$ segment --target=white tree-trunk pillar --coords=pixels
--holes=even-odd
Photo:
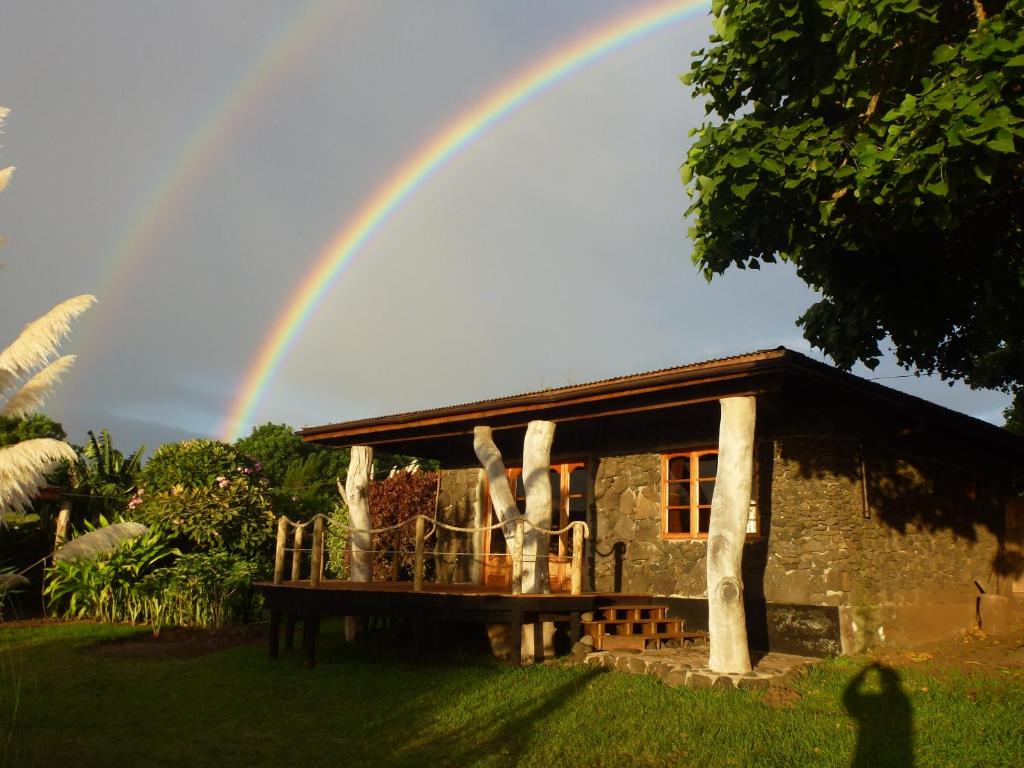
[[[509,522],[520,516],[513,494],[509,486],[505,468],[501,454],[494,442],[491,427],[477,426],[474,430],[474,440],[473,445],[475,453],[485,471],[488,481],[491,503],[499,522],[502,523],[502,532],[506,542],[506,551],[511,555],[515,550],[515,535],[514,526]]]
[[[350,575],[352,581],[370,581],[372,577],[371,533],[367,533],[371,527],[369,508],[369,486],[373,457],[373,448],[366,446],[353,446],[350,451],[350,459],[345,488],[345,495],[352,529]]]
[[[526,517],[533,525],[550,529],[552,522],[552,496],[550,474],[550,455],[555,429],[553,421],[529,421],[524,442],[523,465],[523,477],[526,496]],[[524,532],[523,593],[543,593],[549,590],[548,552],[549,548],[549,535],[540,533],[530,525]]]
[[[718,464],[708,536],[707,575],[710,645],[709,668],[720,673],[745,673],[751,670],[745,620],[741,565],[751,498],[756,404],[755,397],[726,397],[720,400],[721,412]]]

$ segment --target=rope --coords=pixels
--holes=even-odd
[[[589,538],[590,534],[589,525],[583,521],[573,521],[564,527],[557,529],[547,529],[531,521],[523,516],[485,526],[473,527],[461,527],[445,523],[424,515],[416,515],[393,525],[377,528],[364,529],[348,527],[349,533],[362,533],[375,534],[391,532],[399,529],[421,518],[431,523],[433,527],[424,538],[428,538],[438,527],[452,532],[471,533],[494,530],[505,526],[522,523],[543,534],[552,535],[560,535],[570,531],[575,526],[583,526],[584,537]],[[285,517],[289,524],[295,527],[304,527],[317,518],[314,518],[305,523],[295,523]],[[324,517],[331,525],[339,525],[322,514],[315,517]]]

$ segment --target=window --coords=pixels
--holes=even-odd
[[[552,510],[551,529],[565,528],[572,521],[587,521],[589,472],[584,462],[568,462],[551,465],[549,474],[552,493]],[[506,544],[501,528],[494,528],[487,537],[484,564],[484,583],[507,586],[511,585],[511,569],[506,553]],[[570,584],[570,564],[572,552],[572,537],[570,531],[556,537],[549,537],[549,558],[548,568],[552,591],[568,591]],[[526,513],[525,488],[521,468],[511,466],[506,472],[519,512]],[[488,495],[488,519],[493,523],[497,522]]]
[[[718,465],[718,451],[713,448],[664,455],[662,471],[662,533],[665,538],[702,539],[707,537],[710,525],[712,502]],[[758,532],[758,516],[755,502],[752,498],[747,525],[747,534],[756,536]],[[756,476],[752,485],[752,494],[756,493]]]

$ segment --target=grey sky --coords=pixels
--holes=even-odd
[[[0,336],[11,339],[22,325],[68,295],[98,291],[101,304],[77,326],[69,351],[81,353],[79,364],[47,408],[79,442],[88,428],[110,427],[124,447],[216,432],[264,335],[323,247],[382,181],[422,143],[502,81],[583,32],[638,6],[619,2],[371,2],[326,4],[315,27],[257,82],[244,78],[304,5],[275,2],[33,2],[8,3],[0,30],[0,103],[11,107],[0,161],[20,168],[0,200],[0,232],[6,234]],[[678,167],[703,109],[676,79],[710,30],[703,18],[661,30],[575,73],[498,124],[436,174],[359,253],[313,315],[257,409],[254,420],[309,424],[439,405],[656,368],[781,344],[807,351],[793,321],[814,298],[786,267],[729,276],[707,285],[690,264]],[[104,274],[150,198],[181,153],[226,103],[234,126],[154,236],[131,251],[127,269],[109,281]],[[997,422],[1006,397],[905,377],[885,383]],[[246,81],[255,97],[230,101]],[[899,375],[891,364],[871,375]]]

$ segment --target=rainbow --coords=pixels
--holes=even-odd
[[[302,54],[328,35],[332,19],[339,11],[339,5],[331,0],[314,0],[299,7],[239,71],[239,75],[225,83],[180,149],[166,161],[138,210],[109,250],[110,255],[93,291],[102,298],[121,295],[144,264],[147,249],[173,225],[175,218],[207,171],[215,165],[216,157],[245,124],[244,118],[251,107],[259,103],[301,59]],[[113,317],[113,302],[105,306],[101,303],[101,313],[109,319]],[[95,327],[89,337],[94,344],[104,337],[102,331]],[[100,358],[100,355],[81,354],[81,359]]]
[[[358,251],[409,198],[420,187],[449,160],[510,113],[549,87],[588,64],[649,34],[686,18],[696,16],[710,7],[709,0],[682,0],[651,5],[628,13],[572,41],[513,76],[461,114],[416,150],[365,202],[355,215],[347,221],[316,258],[314,265],[301,281],[276,319],[247,370],[240,388],[219,430],[222,440],[233,441],[251,420],[251,415],[296,338],[326,293]]]

